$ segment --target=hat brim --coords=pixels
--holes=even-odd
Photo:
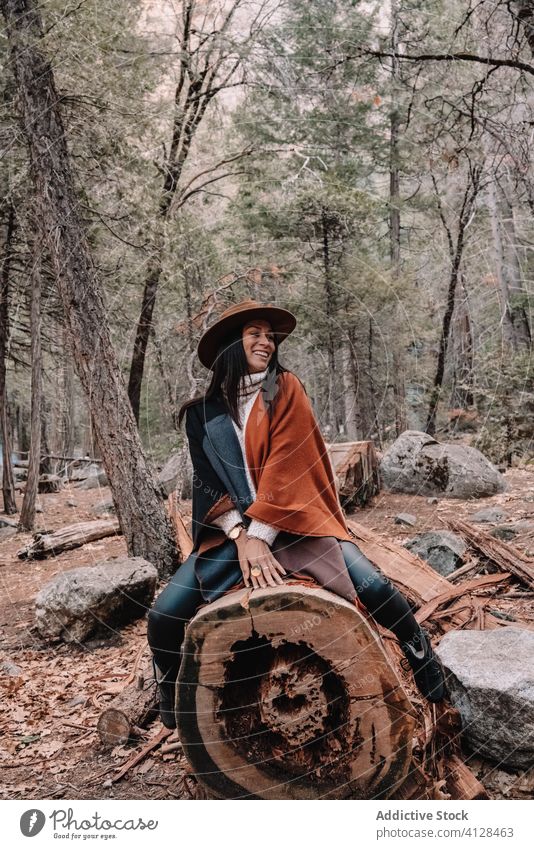
[[[279,343],[285,339],[294,329],[297,323],[296,317],[290,311],[277,307],[264,306],[247,309],[221,319],[213,324],[202,336],[197,347],[197,352],[200,362],[209,369],[213,368],[218,351],[226,336],[232,331],[256,318],[260,318],[270,323],[273,331],[276,335]]]

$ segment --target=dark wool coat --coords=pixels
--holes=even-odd
[[[300,380],[288,371],[276,376],[270,387],[265,380],[250,412],[245,429],[245,449],[249,471],[256,490],[254,500],[247,481],[240,444],[231,419],[221,400],[200,401],[186,410],[186,428],[193,467],[192,514],[193,552],[196,556],[195,570],[205,599],[211,601],[231,586],[240,576],[238,565],[230,573],[222,558],[213,557],[214,552],[235,551],[235,544],[211,521],[233,507],[239,511],[247,528],[253,518],[281,529],[270,550],[288,572],[305,572],[324,586],[356,603],[356,592],[347,571],[338,540],[354,541],[347,527],[337,493],[331,463],[308,397]],[[269,416],[268,407],[274,398],[273,415]]]

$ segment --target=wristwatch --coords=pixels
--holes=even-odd
[[[237,539],[240,534],[241,530],[245,528],[245,525],[242,523],[240,523],[236,525],[229,531],[227,535],[230,539],[234,540]]]

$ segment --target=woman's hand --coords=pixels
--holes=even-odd
[[[274,557],[267,543],[257,538],[247,536],[246,530],[243,529],[236,540],[239,560],[245,585],[255,588],[280,585],[284,583],[281,575],[286,575],[286,570]],[[260,566],[261,574],[257,577],[250,573],[254,566]]]

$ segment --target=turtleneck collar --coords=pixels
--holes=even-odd
[[[239,397],[245,397],[254,393],[258,389],[258,385],[264,380],[268,372],[268,366],[266,369],[260,372],[245,374],[241,379],[239,391]]]

